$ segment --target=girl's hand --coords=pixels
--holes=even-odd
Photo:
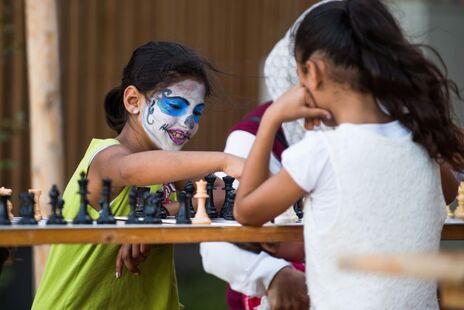
[[[223,172],[227,175],[231,176],[239,180],[241,176],[245,162],[245,159],[238,157],[234,155],[224,153],[225,157],[224,167],[223,168]]]
[[[116,260],[116,271],[115,275],[117,279],[122,276],[123,267],[125,266],[128,270],[136,275],[140,275],[140,271],[138,265],[144,261],[145,261],[149,254],[151,245],[145,244],[125,244],[120,247]]]
[[[323,109],[317,108],[311,95],[303,86],[293,86],[274,102],[266,112],[275,122],[279,123],[287,122],[302,118],[305,118],[305,126],[308,130],[320,124],[320,119],[330,119],[331,115],[329,111]]]

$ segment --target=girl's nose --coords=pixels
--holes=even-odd
[[[194,120],[193,115],[188,116],[185,120],[184,123],[189,129],[193,129],[195,125],[195,124]]]

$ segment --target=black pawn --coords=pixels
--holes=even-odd
[[[57,220],[59,223],[60,224],[67,224],[67,223],[63,216],[63,210],[65,202],[61,197],[59,199],[58,197],[57,214]]]
[[[151,192],[149,187],[137,187],[136,205],[135,212],[136,216],[140,218],[145,216],[144,210],[145,208],[145,201],[144,197],[145,193]]]
[[[186,198],[186,193],[185,191],[181,191],[177,196],[177,200],[179,204],[179,208],[176,217],[176,224],[190,224],[192,223],[190,219],[188,206],[186,202],[187,196]]]
[[[234,216],[233,215],[233,211],[235,199],[235,194],[236,196],[235,190],[230,190],[226,192],[225,202],[223,207],[221,211],[222,217],[227,220],[235,220]]]
[[[51,213],[48,220],[47,221],[47,225],[55,225],[60,224],[58,225],[66,224],[66,223],[62,215],[62,207],[64,206],[59,207],[60,201],[64,204],[63,200],[59,198],[60,193],[56,185],[53,185],[49,193],[50,200],[49,204],[51,205]]]
[[[195,189],[192,181],[188,181],[185,186],[184,189],[184,190],[186,194],[186,202],[189,212],[189,217],[191,218],[195,216],[195,212],[192,201]]]
[[[23,225],[37,225],[37,222],[34,217],[34,193],[23,192],[21,193],[20,194],[20,198],[22,202],[22,205],[20,209],[20,214],[21,218],[18,224]]]
[[[223,205],[220,213],[221,217],[225,218],[225,213],[227,212],[231,212],[228,210],[226,210],[227,196],[230,191],[234,190],[233,185],[234,180],[235,182],[235,178],[230,176],[225,176],[222,178],[224,182],[224,187],[221,189],[225,191],[224,205],[223,203]]]
[[[137,216],[135,211],[136,207],[137,199],[137,187],[133,186],[130,191],[129,196],[129,200],[130,210],[127,221],[127,224],[140,224],[140,222]]]
[[[99,218],[97,219],[97,223],[100,224],[116,224],[116,220],[112,214],[110,206],[111,192],[111,180],[107,178],[106,178],[102,181],[103,183],[101,196],[100,205],[101,209]]]
[[[207,191],[208,197],[206,200],[206,211],[210,219],[218,218],[218,214],[214,204],[214,198],[213,193],[215,188],[214,185],[216,178],[215,174],[211,174],[207,176],[206,175],[205,179],[207,183]]]
[[[162,203],[164,199],[164,193],[162,188],[155,192],[155,197],[157,198],[156,203],[157,213],[159,218],[163,219],[167,219],[168,214],[166,209],[162,204]]]
[[[8,207],[7,207],[9,196],[0,196],[0,225],[11,225],[11,221],[9,220],[8,211]]]
[[[86,177],[85,172],[81,172],[81,177],[79,181],[78,179],[79,187],[80,201],[80,205],[78,213],[76,217],[73,221],[73,224],[92,224],[92,220],[87,210],[88,201],[87,199],[88,189],[87,191],[88,179],[87,180]]]
[[[145,224],[162,224],[161,218],[159,216],[159,198],[155,195],[157,194],[152,194],[146,193],[145,196],[146,200],[145,211],[145,216],[143,222]]]
[[[302,205],[302,201],[301,199],[294,203],[293,208],[294,211],[298,218],[299,219],[301,220],[303,217],[304,213],[303,212]]]

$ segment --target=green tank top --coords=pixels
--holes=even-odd
[[[137,276],[124,269],[123,274],[119,279],[115,279],[115,262],[120,245],[108,245],[81,244],[77,245],[56,245],[52,246],[41,282],[31,309],[180,309],[173,259],[173,245],[153,245],[148,258],[138,266],[142,272]],[[87,171],[92,160],[97,153],[105,148],[120,143],[114,139],[99,140],[93,139],[78,167],[69,182],[63,194],[65,205],[63,210],[65,218],[71,219],[76,216],[79,208],[78,181],[81,171]],[[111,204],[112,213],[117,216],[127,216],[129,212],[128,197],[130,187],[125,187]],[[88,210],[93,219],[98,218],[98,212],[89,205]],[[159,189],[160,185],[151,186],[152,191]]]

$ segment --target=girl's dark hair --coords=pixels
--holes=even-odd
[[[304,64],[316,51],[327,57],[334,66],[330,76],[336,81],[348,84],[353,89],[372,94],[386,108],[393,118],[398,120],[412,132],[414,141],[422,145],[432,158],[440,162],[445,161],[452,165],[454,169],[463,171],[464,167],[464,133],[454,123],[452,117],[451,92],[461,99],[457,85],[448,79],[446,67],[438,53],[432,47],[408,42],[405,38],[395,19],[382,2],[378,0],[349,0],[328,2],[314,9],[306,15],[294,34],[295,48],[295,55],[299,63]],[[424,56],[423,47],[433,52],[444,68],[444,73],[431,61]]]
[[[105,98],[104,106],[106,115],[106,120],[110,128],[120,133],[126,122],[128,115],[123,102],[123,94],[126,87],[133,85],[143,94],[157,90],[170,84],[176,82],[182,77],[190,76],[197,79],[205,85],[206,96],[209,96],[211,92],[209,79],[206,72],[206,68],[214,69],[211,65],[195,54],[192,50],[177,43],[169,42],[149,42],[136,49],[133,53],[129,62],[124,69],[121,84],[108,92]]]

